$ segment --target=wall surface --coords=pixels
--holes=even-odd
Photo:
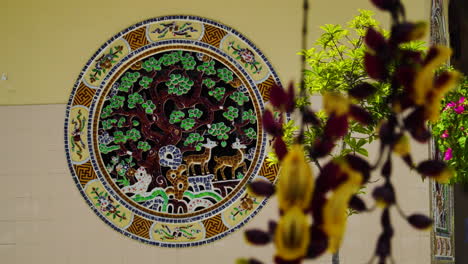
[[[153,17],[174,14],[198,15],[219,21],[234,28],[248,37],[265,53],[284,82],[299,79],[299,57],[295,54],[300,48],[301,1],[242,0],[234,1],[205,0],[193,1],[107,1],[58,1],[46,0],[42,1],[6,0],[0,11],[0,33],[4,41],[0,41],[0,73],[8,72],[8,81],[0,81],[0,104],[41,104],[60,103],[56,105],[0,106],[0,119],[3,125],[0,131],[0,146],[4,147],[0,155],[0,209],[0,258],[2,263],[58,263],[131,263],[140,262],[163,263],[232,263],[239,256],[256,256],[269,263],[273,247],[248,247],[244,242],[241,230],[222,240],[203,247],[171,250],[145,245],[126,238],[109,228],[88,207],[78,192],[68,170],[63,148],[63,133],[65,105],[74,82],[85,63],[98,47],[114,34],[135,23]],[[341,253],[341,263],[367,263],[372,256],[380,229],[379,222],[380,210],[369,214],[351,217]],[[393,245],[395,263],[430,263],[430,233],[414,231],[394,210],[392,220],[397,229]],[[343,23],[355,16],[357,7],[372,9],[367,0],[330,0],[326,1],[311,1],[310,29],[309,44],[318,37],[320,25],[327,23]],[[405,212],[429,213],[429,186],[398,162],[394,182],[399,186],[398,198]],[[427,19],[429,15],[429,2],[421,0],[407,0],[407,12],[415,19]],[[276,203],[273,199],[246,227],[264,227],[268,219],[276,217]],[[413,145],[418,160],[427,158],[427,150],[424,146]],[[329,255],[311,263],[331,263]],[[387,21],[389,16],[378,13],[377,19]],[[370,157],[371,161],[376,155],[374,149]]]

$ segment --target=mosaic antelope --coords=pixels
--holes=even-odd
[[[245,154],[243,148],[244,150],[247,146],[241,143],[240,142],[238,138],[237,138],[235,142],[232,144],[232,148],[237,150],[237,153],[231,156],[228,156],[214,157],[214,159],[217,163],[214,169],[215,176],[220,169],[223,180],[227,180],[225,175],[224,170],[227,167],[231,167],[232,174],[232,178],[235,179],[235,171],[242,166],[244,175],[246,171],[246,164],[244,161]]]
[[[192,175],[196,175],[195,170],[195,165],[200,165],[201,169],[202,175],[209,174],[209,171],[208,164],[211,158],[211,152],[213,148],[217,146],[217,143],[207,138],[207,143],[201,145],[206,148],[205,149],[204,153],[190,155],[183,158],[187,165],[187,169],[188,173],[192,172]]]

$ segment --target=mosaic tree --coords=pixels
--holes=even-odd
[[[166,187],[168,183],[164,176],[164,169],[160,165],[158,152],[163,146],[174,145],[184,153],[201,151],[203,143],[208,139],[218,142],[217,151],[225,151],[238,138],[250,148],[255,146],[257,131],[256,119],[253,104],[241,82],[225,65],[213,59],[194,52],[180,50],[156,54],[135,63],[118,79],[103,106],[99,126],[99,148],[108,171],[121,185],[126,186],[135,182],[132,175],[137,167],[144,167],[153,178],[148,190],[158,187]]]

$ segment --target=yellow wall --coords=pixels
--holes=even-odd
[[[86,62],[97,49],[112,36],[129,26],[146,19],[163,15],[182,14],[196,15],[212,19],[230,26],[242,33],[254,42],[271,61],[283,81],[299,80],[299,58],[295,54],[300,48],[301,7],[303,2],[299,0],[177,0],[170,1],[156,0],[82,0],[78,1],[54,0],[2,0],[0,11],[0,74],[8,73],[8,81],[0,81],[0,105],[66,103],[72,87]],[[368,0],[310,0],[310,44],[319,34],[319,26],[328,23],[343,23],[351,19],[356,13],[357,8],[373,9]],[[408,14],[417,19],[427,19],[429,15],[429,0],[407,0]],[[388,16],[379,11],[376,17],[383,22],[388,21]]]

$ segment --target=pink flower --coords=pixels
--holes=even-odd
[[[465,100],[465,97],[461,97],[458,102],[458,104],[463,104]]]
[[[449,160],[452,158],[452,149],[450,148],[448,148],[444,155],[444,160],[448,161]]]
[[[452,101],[453,102],[448,103],[444,109],[444,111],[451,108],[456,106],[456,103]]]
[[[465,110],[463,105],[459,105],[455,107],[454,110],[457,114],[460,114],[464,112],[464,110]]]
[[[449,137],[448,130],[445,130],[441,136],[441,138],[445,138]]]
[[[464,127],[460,127],[460,130],[464,131],[462,130],[466,129]]]

